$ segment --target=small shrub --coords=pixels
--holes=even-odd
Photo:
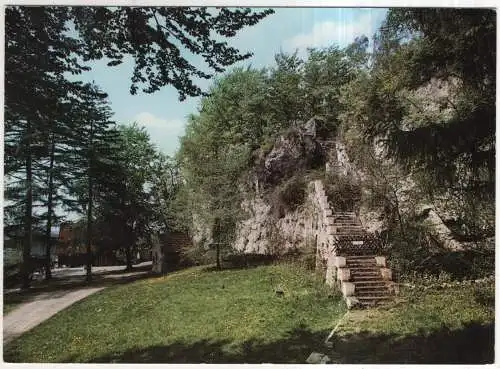
[[[316,254],[315,250],[306,249],[301,252],[298,253],[297,256],[296,260],[297,264],[301,265],[305,270],[311,271],[315,270],[316,264]]]
[[[269,138],[266,138],[260,147],[260,153],[259,157],[263,159],[266,155],[270,153],[274,146],[274,141],[273,139],[268,137]]]
[[[315,270],[316,266],[316,248],[313,239],[307,239],[304,247],[291,249],[279,257],[280,261],[294,264],[299,265],[304,269],[310,271]]]
[[[281,185],[276,186],[269,199],[271,204],[272,213],[275,218],[281,218],[288,212],[292,212],[305,203],[307,184],[303,174],[297,174],[281,184]]]
[[[180,250],[180,265],[184,267],[199,265],[205,265],[212,264],[216,262],[216,254],[215,250],[211,249],[205,249],[204,247],[196,246],[191,246],[189,247],[185,247]]]
[[[325,183],[325,192],[330,204],[335,211],[353,211],[358,207],[361,199],[361,187],[354,179],[345,176],[333,174],[328,174],[325,178],[324,185]]]
[[[285,183],[282,189],[281,188],[280,196],[285,205],[287,206],[288,210],[293,211],[297,209],[297,207],[303,204],[305,200],[306,190],[306,184],[303,177],[300,175],[293,177]]]
[[[489,286],[484,286],[476,287],[474,290],[474,297],[475,301],[484,306],[487,307],[494,309],[495,305],[495,286],[493,285],[487,285]]]
[[[428,282],[432,279],[437,283],[444,282],[475,279],[483,278],[494,274],[495,260],[494,251],[481,249],[460,251],[444,251],[434,239],[428,236],[425,227],[414,224],[407,224],[405,228],[405,237],[401,237],[400,232],[393,232],[390,236],[390,246],[387,250],[390,265],[398,279],[408,281],[414,281],[424,279]]]

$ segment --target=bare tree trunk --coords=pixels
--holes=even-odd
[[[220,244],[218,243],[216,243],[216,265],[217,269],[221,269],[220,252]]]
[[[132,257],[131,246],[130,242],[127,242],[127,245],[125,250],[126,258],[126,269],[127,271],[131,271],[133,269],[132,262]]]
[[[45,279],[48,280],[52,279],[51,272],[51,230],[52,222],[53,200],[53,172],[54,160],[55,142],[55,138],[53,133],[51,139],[50,163],[49,167],[48,196],[47,215],[46,236],[46,254],[45,275]]]
[[[25,238],[23,248],[23,261],[21,269],[22,279],[22,288],[26,289],[30,287],[31,260],[32,236],[32,202],[33,204],[32,171],[31,138],[32,134],[30,121],[27,122],[26,163],[26,193],[25,216],[25,221],[24,234]]]
[[[399,203],[397,196],[397,194],[395,190],[393,190],[393,192],[395,199],[395,203],[398,220],[400,227],[401,236],[406,240],[406,235],[404,230],[404,226],[400,210]]]

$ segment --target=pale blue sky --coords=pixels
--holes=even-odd
[[[271,66],[274,61],[274,55],[280,51],[293,51],[297,49],[304,52],[307,47],[323,47],[335,44],[342,47],[353,41],[354,37],[364,35],[371,37],[384,18],[387,10],[379,8],[364,9],[356,8],[280,8],[256,25],[243,30],[235,37],[229,40],[230,44],[238,48],[243,52],[250,51],[255,55],[238,65],[260,67]],[[196,112],[200,98],[188,98],[180,103],[176,90],[172,87],[166,87],[152,94],[146,94],[139,91],[137,95],[132,96],[129,92],[133,64],[129,58],[124,64],[111,68],[106,66],[106,61],[100,61],[92,64],[92,70],[80,76],[85,81],[93,81],[109,94],[109,100],[115,115],[114,119],[119,123],[129,124],[135,121],[146,127],[151,136],[152,141],[166,154],[172,155],[178,147],[178,137],[183,135],[187,115]],[[203,80],[199,85],[204,89],[208,88],[212,82]]]

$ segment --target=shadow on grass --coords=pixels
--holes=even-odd
[[[334,347],[330,353],[333,360],[338,363],[375,364],[393,363],[398,364],[480,364],[493,363],[494,357],[494,322],[485,325],[475,322],[470,322],[460,329],[452,330],[445,326],[428,334],[423,333],[410,336],[397,336],[371,333],[366,331],[345,336],[334,342]]]
[[[304,363],[312,351],[328,354],[333,363],[346,364],[459,364],[477,364],[492,363],[494,359],[494,324],[483,325],[473,322],[460,329],[452,331],[445,327],[431,333],[403,337],[392,335],[383,335],[366,332],[344,336],[335,340],[333,349],[325,347],[323,341],[329,332],[312,332],[301,327],[291,332],[287,338],[279,341],[263,344],[255,340],[249,340],[236,347],[226,340],[217,341],[203,340],[188,344],[179,342],[164,346],[153,346],[141,349],[132,349],[122,353],[110,354],[93,359],[92,363],[266,363]],[[69,357],[63,362],[76,362],[76,357]],[[15,361],[10,353],[4,360]]]
[[[249,340],[238,346],[231,345],[231,341],[225,340],[214,341],[206,340],[201,340],[191,344],[186,344],[182,342],[176,342],[167,346],[154,346],[143,349],[130,350],[118,355],[106,355],[92,360],[93,363],[108,363],[112,362],[119,363],[224,363],[303,363],[314,347],[320,347],[328,332],[312,332],[302,327],[290,332],[289,337],[283,340],[264,345],[255,339]],[[67,362],[72,362],[70,358]]]

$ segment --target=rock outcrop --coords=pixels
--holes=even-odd
[[[277,185],[281,180],[293,176],[297,171],[322,167],[325,162],[325,154],[321,146],[312,134],[314,131],[297,128],[292,128],[284,135],[280,136],[270,151],[263,158],[262,156],[256,166],[254,174],[260,184],[264,187],[269,187]]]

